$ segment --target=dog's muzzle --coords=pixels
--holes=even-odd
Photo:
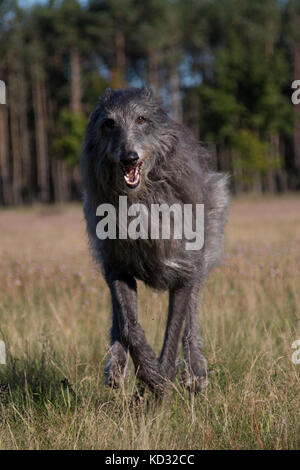
[[[131,188],[135,188],[140,184],[141,167],[143,163],[142,161],[139,161],[139,155],[135,152],[129,152],[121,157],[120,163],[126,185]]]

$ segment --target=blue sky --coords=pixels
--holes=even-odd
[[[42,3],[40,4],[47,3],[47,0],[19,0],[19,2],[20,6],[24,7],[34,5],[32,4],[38,3]]]
[[[48,0],[19,0],[19,2],[20,6],[24,7],[28,6],[29,7],[33,5],[34,4],[41,3],[39,4],[44,4],[48,2]],[[80,3],[87,3],[87,0],[80,0]]]

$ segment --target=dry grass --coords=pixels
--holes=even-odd
[[[0,211],[0,339],[5,341],[7,349],[7,365],[0,365],[0,448],[27,449],[263,449],[299,448],[299,366],[291,362],[293,340],[300,338],[299,325],[300,300],[299,277],[300,255],[300,199],[295,196],[265,199],[247,198],[233,202],[229,216],[224,264],[208,279],[202,294],[201,318],[207,356],[211,371],[211,384],[203,395],[190,397],[176,382],[167,399],[157,402],[148,391],[139,402],[134,400],[137,389],[133,372],[124,389],[113,392],[102,385],[102,373],[107,347],[109,323],[109,297],[107,289],[88,255],[84,224],[80,208],[75,206],[64,208],[41,208]],[[140,319],[150,342],[159,351],[166,317],[167,297],[140,286]]]

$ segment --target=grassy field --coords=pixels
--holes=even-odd
[[[200,313],[206,355],[211,372],[209,386],[201,396],[189,396],[179,382],[175,383],[166,399],[158,401],[147,391],[140,400],[135,400],[137,387],[132,366],[129,380],[123,389],[116,391],[104,387],[102,374],[108,343],[110,301],[107,287],[92,262],[88,250],[81,208],[77,206],[6,210],[0,211],[0,339],[6,343],[6,365],[0,365],[0,449],[295,449],[300,447],[299,426],[300,395],[299,378],[300,367],[291,361],[293,340],[300,339],[299,323],[300,313],[300,197],[288,196],[281,198],[245,198],[232,202],[226,233],[226,243],[223,266],[214,271],[203,288]],[[150,343],[159,352],[166,318],[167,296],[147,289],[140,283],[139,313],[141,322]]]

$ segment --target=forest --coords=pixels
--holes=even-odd
[[[293,82],[300,79],[300,2],[296,0],[154,0],[49,0],[41,3],[12,0],[0,0],[0,80],[6,84],[6,104],[0,104],[0,205],[5,206],[39,203],[56,203],[81,199],[81,184],[79,167],[82,139],[89,114],[95,106],[99,97],[107,87],[149,86],[166,106],[172,118],[187,125],[210,152],[211,165],[231,175],[232,193],[280,193],[300,190],[300,106],[292,103]]]

